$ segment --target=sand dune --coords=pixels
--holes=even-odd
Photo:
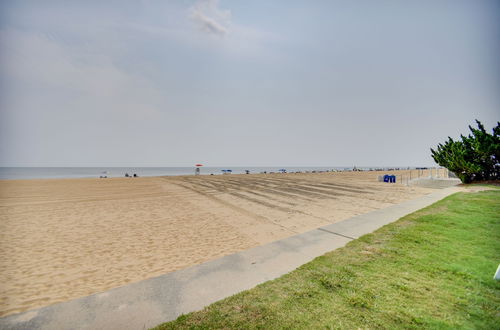
[[[377,172],[203,176],[97,179],[19,180],[0,181],[0,316],[11,314],[95,293],[169,272],[299,233],[356,215],[392,205],[428,193],[430,189],[376,182]]]

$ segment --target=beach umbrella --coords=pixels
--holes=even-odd
[[[194,166],[199,167],[204,166],[201,164],[197,164]]]

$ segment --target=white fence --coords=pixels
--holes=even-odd
[[[395,172],[389,171],[385,174],[392,175],[396,175],[396,184],[410,185],[411,181],[414,181],[420,179],[444,179],[455,178],[454,174],[449,172],[446,168],[440,168],[436,167],[434,168],[420,169],[398,170]],[[382,182],[383,175],[378,177]]]

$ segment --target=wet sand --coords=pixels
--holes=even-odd
[[[430,189],[377,182],[378,172],[344,172],[334,173],[230,175],[139,178],[27,180],[0,180],[0,317],[99,292],[166,273],[303,232],[356,215],[392,205],[430,193]]]

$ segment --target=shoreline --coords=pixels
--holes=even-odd
[[[135,172],[139,177],[188,176],[195,175],[195,167],[0,167],[0,180],[72,179],[83,178],[100,178],[103,176],[110,178],[125,177],[126,172],[132,176]],[[358,171],[365,172],[409,170],[407,167],[359,167],[354,170],[353,167],[305,167],[296,166],[274,167],[210,167],[201,167],[201,171],[200,175],[224,175],[223,170],[228,169],[233,171],[232,175],[246,174],[247,169],[250,174],[264,174],[279,173],[281,169],[286,169],[288,174],[305,173],[353,172]],[[418,169],[417,167],[409,167],[413,170]],[[432,167],[433,170],[438,167]]]

